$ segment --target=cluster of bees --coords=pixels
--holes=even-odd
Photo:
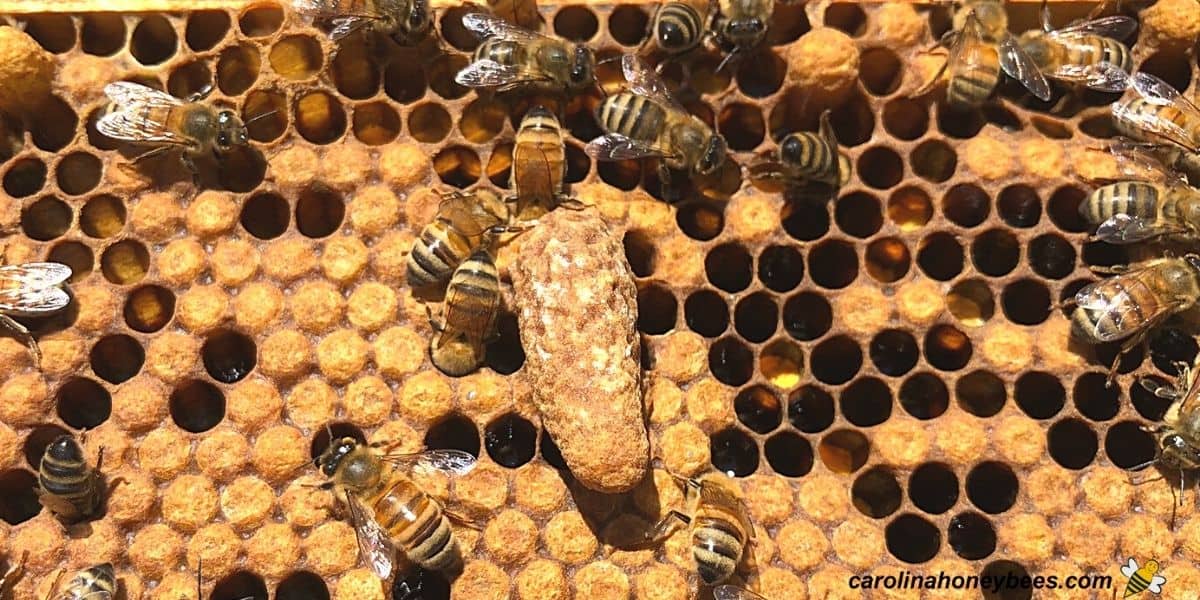
[[[1124,177],[1096,189],[1079,208],[1096,229],[1095,239],[1119,245],[1200,231],[1200,190],[1189,186],[1176,169],[1200,155],[1200,109],[1171,86],[1146,72],[1133,73],[1130,51],[1121,41],[1135,31],[1137,21],[1125,16],[1094,18],[1059,29],[1051,27],[1048,7],[1043,3],[1043,29],[1012,36],[1004,6],[999,0],[967,0],[954,12],[954,28],[939,42],[948,47],[947,63],[923,93],[948,73],[946,102],[970,108],[986,102],[1006,74],[1043,101],[1051,98],[1051,81],[1108,92],[1135,91],[1111,108],[1119,130],[1131,140],[1112,144]],[[536,226],[537,216],[558,208],[580,208],[566,192],[564,136],[556,114],[538,105],[526,113],[515,136],[512,197],[481,190],[445,192],[434,220],[421,231],[408,260],[408,279],[414,288],[445,287],[440,316],[431,309],[431,362],[448,375],[461,376],[480,368],[500,303],[500,283],[493,255],[501,237]],[[472,526],[472,521],[426,494],[409,476],[423,471],[461,477],[476,465],[473,455],[450,449],[401,454],[330,433],[330,444],[315,462],[325,483],[345,504],[357,534],[361,557],[382,580],[395,576],[399,557],[428,570],[451,571],[462,559],[449,521]],[[603,97],[596,118],[605,133],[587,145],[587,153],[599,160],[657,159],[667,199],[677,175],[708,177],[729,162],[723,137],[676,101],[661,78],[635,53],[618,58],[627,90]],[[508,17],[475,12],[464,16],[461,23],[482,39],[470,63],[455,76],[459,84],[501,93],[532,88],[569,95],[597,86],[593,49],[531,30],[530,3],[513,2]],[[1124,340],[1123,352],[1139,344],[1151,328],[1200,300],[1200,255],[1188,254],[1112,269],[1115,276],[1084,287],[1073,298],[1072,335],[1093,344]],[[152,148],[132,161],[175,150],[194,174],[196,159],[247,144],[247,121],[205,102],[207,90],[184,100],[136,83],[115,82],[104,89],[112,104],[96,125],[102,135]],[[659,544],[681,526],[688,526],[698,574],[718,600],[761,598],[757,593],[729,584],[755,534],[744,501],[726,478],[714,475],[677,481],[687,490],[685,507],[672,511],[644,537],[647,544]],[[672,61],[707,42],[724,53],[721,69],[764,41],[773,4],[765,0],[721,0],[703,10],[689,2],[673,0],[660,6],[650,24],[649,43]],[[295,11],[329,24],[334,40],[360,32],[413,45],[433,35],[433,17],[427,0],[292,0]],[[46,447],[38,475],[40,502],[66,524],[89,520],[102,514],[106,487],[100,464],[88,465],[78,440],[66,434]],[[781,138],[776,155],[748,169],[752,176],[793,185],[815,182],[837,188],[849,176],[826,112],[817,132],[796,132]],[[27,329],[11,317],[39,317],[62,309],[71,301],[63,286],[72,272],[56,262],[0,267],[0,326],[23,338],[37,356],[37,346]],[[1171,387],[1143,380],[1145,389],[1173,403],[1160,427],[1154,464],[1183,473],[1200,470],[1200,382],[1189,365],[1180,365],[1180,381]],[[54,598],[103,600],[114,596],[116,584],[111,564],[96,565],[52,586]],[[20,575],[20,564],[0,579],[0,593]]]

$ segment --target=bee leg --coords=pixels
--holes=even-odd
[[[648,531],[644,534],[644,544],[652,546],[660,543],[671,535],[681,525],[690,525],[692,518],[673,508],[652,530]]]
[[[1129,265],[1113,265],[1109,266],[1093,265],[1089,265],[1090,270],[1096,273],[1106,275],[1115,275],[1125,273],[1129,271],[1130,267]]]
[[[442,333],[444,330],[444,324],[438,323],[434,316],[431,308],[426,303],[425,308],[427,313],[427,317],[430,325],[434,332],[438,333]]]
[[[914,97],[921,96],[937,85],[948,68],[949,62],[948,60],[943,63],[941,67],[933,77],[910,95]]]
[[[460,525],[479,531],[483,529],[482,524],[478,521],[467,515],[454,511],[443,506],[442,509],[442,513],[450,520]]]
[[[0,329],[7,330],[24,343],[35,357],[36,362],[40,367],[42,355],[37,343],[33,336],[27,328],[7,315],[0,314]]]
[[[1180,397],[1177,388],[1162,385],[1150,379],[1141,379],[1139,384],[1147,391],[1160,398],[1170,400],[1176,400]]]
[[[670,170],[664,162],[659,163],[658,170],[661,186],[661,193],[665,201],[669,203],[678,202],[681,198],[681,193],[673,187],[673,179]]]
[[[143,160],[168,152],[172,147],[168,145],[163,145],[152,149],[137,156],[130,160],[126,165],[130,166],[134,165]]]
[[[197,102],[206,98],[213,92],[214,88],[213,84],[210,82],[196,92],[190,95],[186,99],[187,102]]]
[[[192,174],[193,186],[198,188],[200,183],[199,171],[193,160],[186,151],[181,154],[181,161],[183,164]]]

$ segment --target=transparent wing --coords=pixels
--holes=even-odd
[[[722,585],[713,589],[713,596],[715,600],[766,600],[763,596],[740,587],[732,585]]]
[[[1136,561],[1133,557],[1130,557],[1127,564],[1121,567],[1120,569],[1122,573],[1125,577],[1131,577],[1136,572],[1139,567],[1138,563]]]
[[[501,220],[498,216],[487,212],[477,198],[473,194],[453,193],[445,196],[438,208],[438,218],[444,221],[461,233],[469,237],[479,235],[492,226],[500,224]]]
[[[70,301],[69,295],[59,287],[63,283],[72,275],[69,267],[56,263],[30,263],[22,265],[0,267],[0,311],[17,316],[33,316],[54,312],[67,306]]]
[[[755,539],[755,530],[749,515],[749,510],[742,498],[738,496],[725,487],[707,480],[702,480],[700,487],[700,496],[702,504],[725,507],[729,509],[736,515],[740,524],[746,532],[750,539]]]
[[[367,562],[373,573],[381,579],[386,581],[391,575],[394,568],[395,558],[395,550],[385,531],[381,528],[368,511],[354,496],[347,492],[346,500],[356,537],[361,558]]]
[[[1088,88],[1100,91],[1118,93],[1127,89],[1129,81],[1129,75],[1117,65],[1106,62],[1086,65],[1072,64],[1064,64],[1057,68],[1053,75],[1057,78],[1082,83]]]
[[[1154,575],[1147,588],[1151,592],[1155,594],[1161,594],[1162,590],[1162,585],[1166,583],[1165,577],[1160,575]]]
[[[998,51],[1002,70],[1008,75],[1019,82],[1035,96],[1044,101],[1050,100],[1051,96],[1050,84],[1029,55],[1019,46],[1015,38],[1011,35],[1007,35],[1000,41]]]
[[[348,36],[371,23],[373,19],[358,17],[340,17],[330,20],[334,26],[328,35],[335,40],[339,40]]]
[[[611,133],[599,137],[588,143],[585,148],[585,153],[598,160],[607,160],[611,161],[666,156],[668,153],[656,147],[619,134]]]
[[[357,12],[352,14],[341,8],[344,3],[337,0],[292,0],[292,5],[296,12],[309,17],[335,19],[348,18],[372,20],[382,19],[387,16],[387,11],[395,11],[398,7],[394,0],[377,0],[373,2],[357,2],[354,7]]]
[[[622,72],[630,87],[633,92],[682,111],[686,111],[671,94],[666,84],[654,70],[649,68],[635,54],[624,54],[621,59]]]
[[[165,119],[172,109],[183,106],[184,102],[163,92],[142,85],[129,82],[114,82],[105,87],[105,92],[112,102],[112,109],[97,121],[97,130],[102,134],[113,139],[137,142],[152,142],[185,144],[188,140],[166,129]]]
[[[438,472],[453,476],[463,476],[474,469],[477,459],[472,455],[464,451],[451,449],[432,449],[421,452],[409,454],[392,454],[381,456],[382,461],[407,471],[425,473]]]
[[[547,38],[545,36],[511,24],[501,18],[494,15],[483,13],[470,13],[462,17],[462,25],[484,38],[496,37],[501,39],[524,43],[528,43]]]
[[[1114,117],[1194,152],[1200,151],[1192,139],[1189,131],[1172,121],[1162,118],[1151,112],[1142,110],[1132,111],[1128,103],[1120,102],[1111,107]],[[1140,71],[1131,75],[1131,87],[1148,103],[1159,106],[1172,106],[1195,119],[1200,120],[1200,111],[1193,103],[1164,81],[1151,74]]]
[[[831,124],[831,110],[826,110],[820,115],[819,126],[819,133],[831,151],[836,153],[838,150],[838,142],[833,128]]]
[[[39,289],[61,285],[71,277],[72,271],[67,265],[53,262],[42,262],[0,267],[0,288],[10,283],[28,288]]]
[[[1116,159],[1118,171],[1125,180],[1133,180],[1161,183],[1171,186],[1186,185],[1183,175],[1165,165],[1159,157],[1148,150],[1144,144],[1138,144],[1126,138],[1117,138],[1108,147],[1109,151]]]
[[[1140,321],[1137,330],[1150,328],[1176,311],[1180,305],[1177,301],[1162,301],[1150,312],[1131,310],[1134,302],[1125,291],[1105,298],[1100,292],[1099,285],[1094,283],[1084,287],[1075,296],[1076,303],[1079,308],[1105,312],[1106,316],[1114,322],[1115,328],[1106,328],[1103,332],[1093,328],[1091,334],[1098,340],[1102,342],[1114,341],[1131,335],[1134,331],[1124,326],[1128,318],[1135,317]],[[1124,273],[1116,278],[1127,278],[1144,269],[1137,269]]]
[[[1062,37],[1066,34],[1087,35],[1096,35],[1113,39],[1120,41],[1126,39],[1136,31],[1138,26],[1137,20],[1126,16],[1109,16],[1068,26],[1051,33],[1052,36]]]
[[[1116,244],[1127,244],[1143,241],[1165,235],[1182,233],[1187,231],[1181,227],[1157,223],[1153,220],[1124,214],[1117,214],[1100,224],[1097,228],[1094,238],[1101,241]]]
[[[524,81],[536,80],[524,70],[514,65],[504,65],[488,59],[473,61],[457,73],[454,80],[461,85],[474,88],[507,86]]]

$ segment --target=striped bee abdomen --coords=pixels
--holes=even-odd
[[[624,92],[606,98],[601,104],[599,111],[599,124],[605,131],[622,135],[639,141],[648,142],[656,140],[665,123],[666,111],[648,98],[629,92]]]
[[[947,87],[947,98],[950,103],[962,106],[974,106],[980,104],[986,100],[998,83],[1000,76],[999,54],[995,47],[989,44],[978,44],[964,50],[964,68],[952,71],[952,75]]]
[[[410,482],[398,479],[393,486],[374,503],[376,521],[387,531],[390,537],[411,561],[426,569],[444,571],[456,565],[461,557],[450,527],[439,506]]]
[[[1105,342],[1117,340],[1133,334],[1146,324],[1147,316],[1158,312],[1159,303],[1156,292],[1139,277],[1117,277],[1093,283],[1092,295],[1096,298],[1102,298],[1103,302],[1076,307],[1071,320],[1072,334],[1081,339]]]
[[[94,515],[99,505],[100,497],[96,474],[85,461],[82,448],[72,436],[64,435],[54,440],[46,449],[40,464],[38,479],[42,494],[42,503],[60,516],[71,519],[89,517]]]
[[[443,221],[436,221],[429,226],[423,229],[408,258],[408,280],[411,286],[419,287],[446,280],[472,249],[474,242],[451,226]]]
[[[455,270],[447,290],[446,299],[446,319],[448,328],[464,332],[474,338],[481,338],[487,334],[495,317],[495,311],[499,297],[499,279],[496,267],[487,249],[480,249]]]
[[[517,65],[524,62],[525,50],[516,42],[493,37],[485,40],[478,46],[474,54],[474,60],[491,60],[504,65]]]
[[[835,182],[838,177],[838,160],[836,152],[817,134],[806,132],[790,134],[783,139],[780,145],[780,158],[782,163],[795,171],[801,178]]]
[[[1160,207],[1158,189],[1147,182],[1119,182],[1095,189],[1080,206],[1081,215],[1090,223],[1094,225],[1102,223],[1115,215],[1122,214],[1147,219],[1152,219],[1158,216]]]
[[[692,536],[693,555],[696,561],[698,572],[706,584],[711,585],[719,583],[729,578],[735,571],[740,560],[745,541],[744,535],[736,526],[724,519],[711,517],[697,516],[693,525]]]

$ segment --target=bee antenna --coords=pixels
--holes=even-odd
[[[279,113],[279,109],[275,109],[264,113],[259,114],[245,121],[244,125],[248,126],[253,123],[257,121],[265,118]]]
[[[739,47],[735,46],[723,59],[714,72],[719,72],[723,71],[725,66],[730,62],[739,51]]]

